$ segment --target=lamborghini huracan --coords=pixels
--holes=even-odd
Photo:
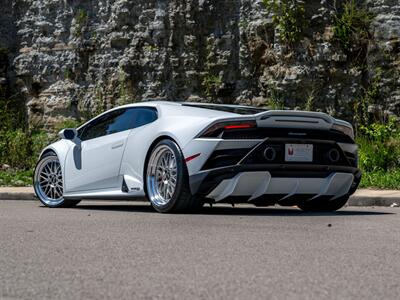
[[[196,210],[206,203],[246,203],[261,206],[281,205],[286,206],[296,206],[306,211],[334,211],[342,208],[357,188],[362,175],[358,167],[358,148],[354,140],[353,128],[349,123],[334,118],[324,113],[283,110],[270,110],[247,106],[194,103],[162,102],[153,101],[131,104],[115,108],[101,114],[76,129],[68,127],[59,133],[59,140],[45,148],[40,155],[33,177],[35,192],[40,201],[47,207],[72,207],[84,199],[104,199],[111,200],[148,199],[156,211],[164,213]]]

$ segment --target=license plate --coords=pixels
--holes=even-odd
[[[311,144],[286,144],[285,147],[285,161],[290,162],[312,162],[313,160],[313,145]]]

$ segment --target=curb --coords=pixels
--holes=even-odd
[[[371,206],[392,207],[396,207],[400,206],[400,191],[388,190],[377,190],[361,189],[356,192],[348,201],[347,206]],[[0,187],[0,200],[15,200],[22,201],[20,200],[30,201],[37,200],[32,187],[20,187],[16,188],[8,187]]]
[[[0,200],[30,200],[28,201],[36,200],[36,196],[35,195],[32,187],[20,187],[16,188],[10,187],[1,187],[0,190]]]
[[[359,190],[352,196],[350,198],[347,205],[350,206],[372,206],[393,207],[400,207],[400,191],[388,190],[376,190],[362,189],[364,190]]]

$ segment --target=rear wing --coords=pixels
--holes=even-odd
[[[334,129],[342,132],[354,139],[354,133],[353,128],[350,123],[336,119],[326,113],[288,110],[275,110],[258,113],[259,114],[227,118],[216,118],[196,137],[217,137],[225,131],[228,130],[240,129],[242,130],[254,128],[287,128],[295,130],[309,129],[326,130]]]
[[[272,111],[269,111],[255,115],[258,128],[259,127],[271,127],[290,128],[325,129],[329,130],[335,122],[335,119],[327,114],[323,113],[316,112],[296,111],[291,111],[276,110]]]

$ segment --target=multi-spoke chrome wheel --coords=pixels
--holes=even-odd
[[[203,203],[202,198],[192,195],[189,183],[189,175],[184,157],[177,143],[169,139],[164,139],[159,142],[152,150],[147,161],[145,177],[145,185],[146,193],[152,205],[156,211],[163,213],[170,213],[188,211],[194,210],[201,207]]]
[[[35,171],[34,180],[34,184],[35,190],[37,195],[44,204],[50,206],[57,206],[64,202],[63,193],[63,182],[61,166],[57,157],[57,156],[52,155],[43,158],[38,164]]]
[[[169,203],[174,195],[177,183],[177,161],[173,151],[168,145],[160,145],[151,154],[147,170],[147,179],[148,195],[152,203],[157,206],[163,206]]]

